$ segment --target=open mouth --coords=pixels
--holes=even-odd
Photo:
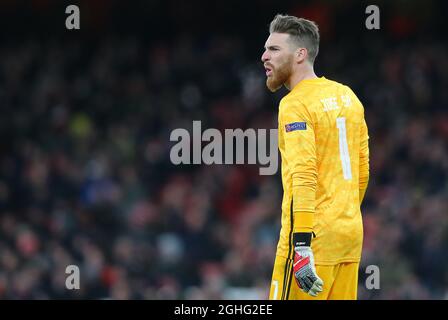
[[[266,74],[266,76],[270,77],[272,75],[273,71],[271,67],[269,67],[265,66]]]

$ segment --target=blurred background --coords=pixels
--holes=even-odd
[[[270,22],[276,13],[286,13],[315,20],[321,29],[321,45],[315,68],[317,74],[351,86],[365,106],[370,137],[371,179],[362,208],[365,234],[359,282],[359,299],[448,299],[448,58],[446,14],[448,6],[444,1],[252,1],[106,1],[1,0],[0,13],[0,299],[267,299],[280,227],[281,175],[259,176],[258,165],[173,165],[170,161],[170,132],[177,128],[190,128],[193,120],[201,120],[204,128],[276,128],[278,103],[286,90],[272,94],[265,88],[264,70],[260,61]],[[65,289],[65,267],[72,264],[81,268],[80,290]],[[381,30],[367,30],[365,8],[372,3],[380,6]],[[78,4],[81,12],[81,30],[66,30],[67,5]],[[381,270],[380,290],[366,290],[366,266],[377,265]]]

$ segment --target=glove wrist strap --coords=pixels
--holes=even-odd
[[[312,233],[304,233],[298,232],[300,233],[294,233],[293,236],[293,241],[294,247],[302,246],[306,246],[310,247],[311,243]]]

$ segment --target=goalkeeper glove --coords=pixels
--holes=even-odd
[[[318,276],[315,269],[313,253],[310,246],[311,242],[311,233],[295,233],[293,240],[294,240],[295,252],[293,270],[296,281],[300,289],[311,296],[316,297],[318,293],[322,292],[323,288],[323,281]]]

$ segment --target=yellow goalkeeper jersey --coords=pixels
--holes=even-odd
[[[281,232],[277,250],[277,255],[292,259],[293,251],[292,236],[294,232],[314,232],[311,245],[317,265],[331,265],[343,262],[360,262],[363,238],[363,228],[360,207],[369,180],[369,161],[368,132],[362,104],[350,88],[334,81],[322,77],[300,81],[280,102],[278,120],[278,135],[281,158],[282,183],[284,192],[282,204]]]

